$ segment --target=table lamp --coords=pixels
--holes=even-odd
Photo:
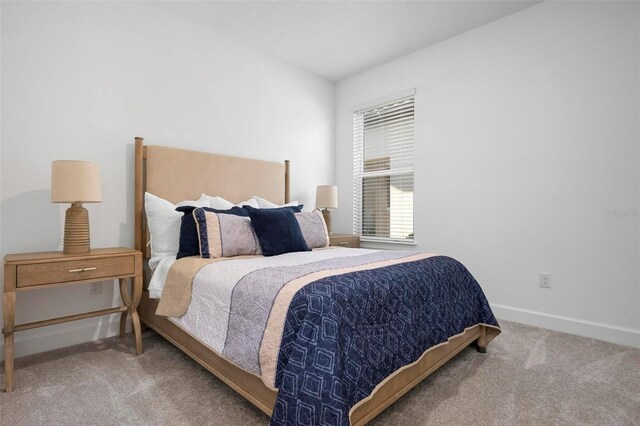
[[[337,187],[332,185],[321,185],[317,186],[316,201],[316,207],[321,209],[327,228],[329,234],[332,234],[332,229],[331,214],[329,209],[338,207],[338,196]]]
[[[65,219],[63,254],[81,254],[90,252],[90,233],[88,212],[81,203],[93,203],[102,201],[100,169],[98,164],[86,161],[61,160],[52,162],[51,171],[51,203],[71,203],[71,207],[66,210]]]

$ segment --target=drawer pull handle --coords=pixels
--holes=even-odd
[[[340,242],[339,245],[344,246],[349,244],[349,242],[347,241],[342,241],[344,242]]]
[[[75,273],[88,271],[92,271],[98,269],[95,267],[82,267],[84,268],[70,269],[69,272],[71,273]]]

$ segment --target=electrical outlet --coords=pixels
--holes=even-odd
[[[90,294],[100,294],[101,292],[101,282],[94,282],[96,283],[91,283],[90,288]]]
[[[539,286],[543,288],[551,288],[551,274],[549,273],[542,273],[542,271],[539,275]]]

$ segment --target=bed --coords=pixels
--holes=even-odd
[[[500,331],[481,289],[462,265],[449,257],[428,254],[337,248],[269,257],[233,259],[201,264],[202,259],[181,259],[181,266],[165,266],[161,283],[175,290],[175,278],[180,268],[192,271],[188,293],[181,287],[178,297],[189,301],[182,311],[165,310],[169,296],[157,298],[157,284],[149,286],[151,271],[146,269],[145,285],[138,310],[141,320],[272,418],[272,424],[365,424],[470,344],[475,344],[479,352],[485,352],[488,344]],[[135,138],[135,246],[149,258],[148,232],[144,211],[144,195],[146,191],[174,203],[196,198],[202,193],[218,195],[235,202],[257,195],[279,204],[288,203],[290,196],[290,166],[288,161],[280,163],[144,144],[143,138]],[[225,318],[215,316],[216,310],[201,300],[212,301],[211,290],[229,287],[223,298]],[[198,282],[235,275],[235,280],[214,285],[202,285]],[[264,282],[271,291],[254,291]],[[157,268],[153,278],[157,282],[163,268]],[[264,309],[254,309],[253,305],[268,306]]]

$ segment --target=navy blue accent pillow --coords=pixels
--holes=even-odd
[[[275,208],[267,209],[266,210],[285,209],[289,209],[293,211],[294,213],[298,213],[301,212],[304,206],[303,204],[299,204],[298,206],[293,206],[279,207]],[[261,209],[264,210],[266,209]]]
[[[193,206],[183,206],[175,208],[176,211],[184,213],[181,222],[179,242],[179,250],[176,257],[178,259],[190,256],[200,256],[200,247],[197,226],[192,214],[193,210],[197,208]],[[232,214],[239,216],[248,217],[249,215],[245,208],[235,206],[228,210],[222,210],[205,207],[203,209],[211,212],[218,213]]]
[[[268,210],[270,211],[282,209],[290,210],[294,213],[298,213],[301,212],[304,206],[303,204],[300,204],[296,206],[284,206],[272,208],[261,208],[258,210]],[[246,205],[243,206],[244,210],[248,207],[255,209],[254,207]]]
[[[268,209],[258,209],[248,206],[243,206],[249,214],[253,228],[257,236],[264,256],[273,256],[290,252],[311,251],[304,238],[298,222],[294,214],[295,210],[300,211],[302,208],[292,208],[288,207]]]

